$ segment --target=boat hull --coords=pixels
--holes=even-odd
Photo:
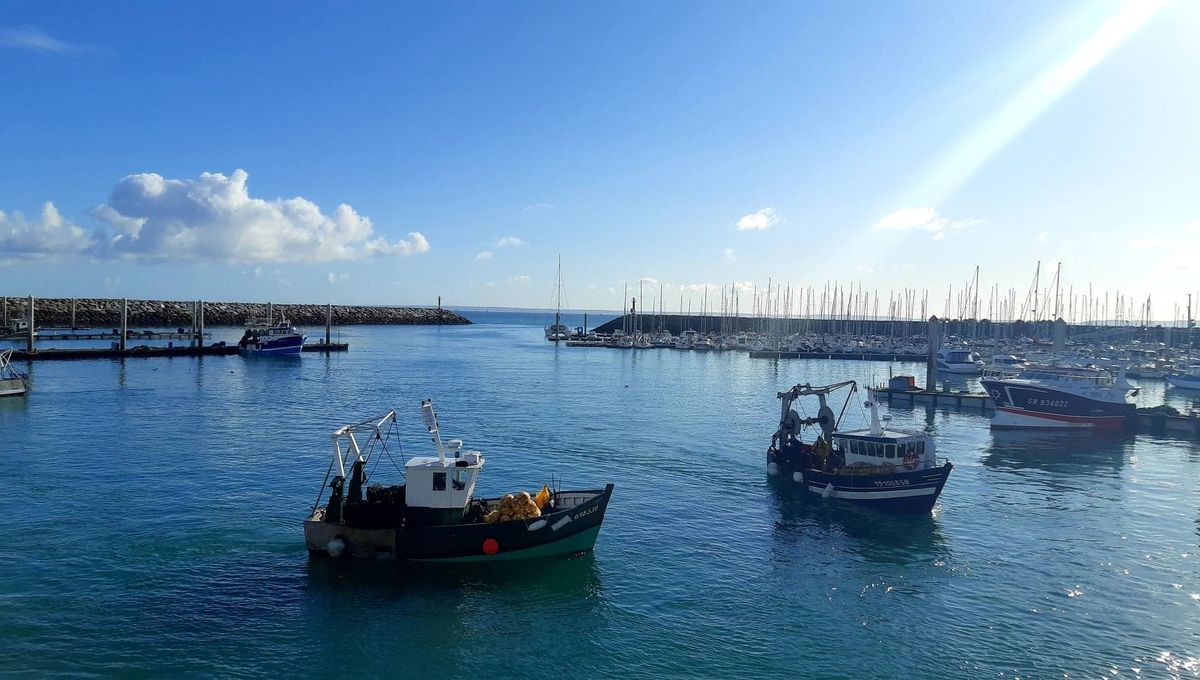
[[[19,378],[12,378],[10,379],[0,379],[0,397],[11,396],[21,396],[27,393],[28,387],[24,380]]]
[[[996,403],[996,411],[990,426],[995,429],[1018,428],[1051,428],[1120,429],[1128,426],[1131,418],[1136,412],[1136,405],[1125,402],[1111,402],[1098,400],[1064,391],[1033,385],[1019,385],[985,379],[980,383]]]
[[[496,523],[479,523],[419,526],[379,529],[360,529],[311,519],[305,522],[306,543],[312,553],[327,553],[329,542],[335,538],[341,538],[350,554],[360,557],[383,555],[403,560],[438,562],[476,562],[505,561],[571,555],[592,550],[599,533],[613,488],[610,483],[604,490],[558,492],[555,496],[560,508],[537,518]]]
[[[297,356],[301,354],[306,336],[298,335],[279,338],[274,338],[259,342],[249,344],[240,348],[241,353],[248,356]]]
[[[849,501],[893,513],[926,513],[932,510],[953,467],[951,463],[947,462],[939,467],[881,475],[839,474],[812,469],[802,471],[802,482],[811,492],[826,498]]]
[[[1172,386],[1185,389],[1200,390],[1200,377],[1188,375],[1174,374],[1169,374],[1165,376],[1166,381]]]
[[[795,462],[805,460],[805,447],[795,448],[785,447],[784,451],[768,450],[768,472],[779,476],[786,483],[803,485],[809,491],[828,499],[850,502],[892,513],[926,513],[932,510],[953,467],[948,461],[941,465],[917,470],[905,470],[902,465],[897,469],[876,473],[872,471],[851,471],[844,468],[832,471],[801,467]]]

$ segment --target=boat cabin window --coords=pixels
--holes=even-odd
[[[850,440],[850,451],[854,454],[861,454],[861,443],[857,440]]]
[[[919,456],[924,454],[925,445],[924,441],[918,441],[916,444],[916,450]]]
[[[446,488],[446,480],[447,476],[445,472],[437,472],[433,473],[432,488],[435,491],[444,491]]]
[[[456,469],[453,473],[452,483],[454,490],[466,490],[467,470]]]
[[[892,444],[888,444],[886,447],[886,458],[890,459],[894,459],[896,456],[896,445]]]

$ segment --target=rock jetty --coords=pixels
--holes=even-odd
[[[121,300],[92,298],[35,298],[35,325],[39,327],[66,327],[71,325],[74,310],[74,326],[110,328],[120,325]],[[332,305],[332,322],[336,325],[464,325],[472,322],[459,314],[445,309],[417,307]],[[130,299],[128,303],[128,325],[133,326],[171,328],[190,327],[193,319],[193,301],[136,300]],[[251,318],[267,318],[267,303],[207,302],[203,303],[205,326],[241,326]],[[324,326],[328,307],[323,304],[273,304],[273,312],[277,316],[281,313],[298,326]],[[3,302],[6,325],[25,318],[28,298],[6,297]]]

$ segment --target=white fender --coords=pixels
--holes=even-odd
[[[527,531],[536,531],[546,526],[547,522],[545,519],[539,519],[527,525]]]
[[[824,498],[828,498],[833,497],[836,493],[832,482],[829,482],[822,490],[821,494]]]
[[[767,464],[767,471],[769,475],[774,476],[778,474],[779,470],[778,464],[772,461]]]
[[[798,471],[793,473],[793,481],[797,483],[803,483],[804,480],[803,475],[801,472]]]
[[[340,537],[335,537],[329,541],[326,547],[328,554],[332,557],[339,557],[346,547],[345,543]]]

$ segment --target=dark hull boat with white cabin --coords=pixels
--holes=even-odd
[[[826,396],[837,389],[849,387],[850,391],[842,408],[842,416],[857,388],[854,380],[827,386],[798,385],[777,395],[782,404],[780,422],[767,453],[767,470],[770,475],[797,484],[822,497],[857,503],[890,512],[928,513],[932,510],[953,467],[950,462],[936,457],[933,439],[927,433],[895,430],[881,426],[876,402],[872,399],[865,404],[871,414],[871,428],[840,433],[837,428],[841,420],[826,402]],[[802,396],[817,396],[820,406],[815,417],[802,418],[791,405]],[[801,436],[803,428],[819,425],[819,432],[811,443],[804,442]]]
[[[383,457],[392,458],[387,446],[395,421],[394,410],[379,419],[339,429],[332,436],[336,452],[326,480],[334,473],[329,499],[322,505],[325,484],[304,527],[307,548],[313,554],[393,557],[402,560],[473,562],[512,560],[577,554],[593,550],[614,486],[608,483],[603,489],[566,491],[544,488],[535,501],[530,497],[524,502],[540,504],[537,510],[515,519],[500,514],[501,508],[515,501],[501,498],[475,499],[472,495],[485,458],[478,451],[463,451],[461,440],[442,442],[431,402],[424,400],[421,411],[438,453],[434,456],[413,457],[404,464],[405,484],[389,486],[368,485],[367,469],[376,467]],[[355,435],[364,433],[370,438],[363,448]]]

